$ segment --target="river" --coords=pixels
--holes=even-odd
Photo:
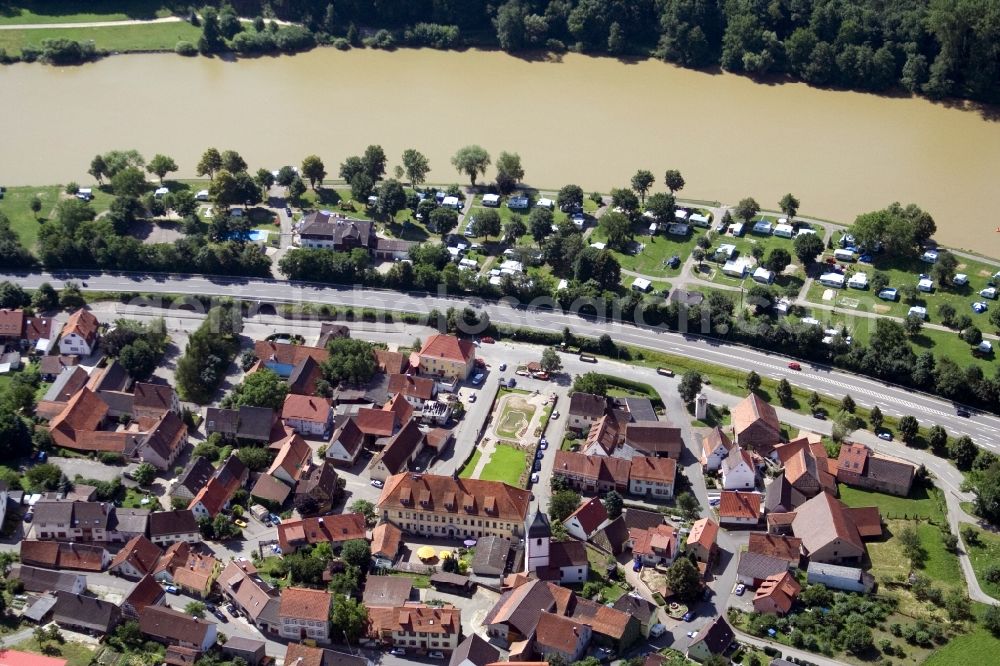
[[[162,54],[117,56],[75,68],[22,64],[0,67],[0,127],[0,184],[15,185],[89,180],[85,173],[92,155],[113,148],[137,148],[148,157],[159,151],[176,157],[183,176],[192,176],[199,154],[208,146],[237,149],[254,169],[298,163],[306,154],[320,154],[333,178],[345,156],[360,153],[368,143],[380,143],[390,157],[390,173],[404,148],[415,147],[429,156],[433,182],[464,181],[450,165],[450,156],[462,145],[479,142],[495,156],[501,149],[520,153],[529,184],[552,189],[574,181],[589,191],[626,185],[637,168],[651,169],[660,181],[664,169],[680,168],[687,182],[683,196],[734,203],[749,195],[773,209],[781,195],[790,191],[802,200],[801,214],[849,223],[857,214],[896,201],[917,203],[935,215],[942,243],[1000,257],[999,232],[1000,122],[986,120],[979,114],[919,100],[815,89],[801,84],[763,85],[738,76],[696,72],[653,61],[633,63],[569,54],[558,62],[525,60],[497,52],[395,51],[320,49],[294,56],[229,61]]]

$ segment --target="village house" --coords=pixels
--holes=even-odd
[[[732,423],[735,439],[735,443],[744,448],[754,451],[763,456],[768,456],[775,445],[781,442],[781,427],[775,408],[753,393],[731,409]]]
[[[122,547],[114,557],[108,568],[108,572],[132,579],[139,579],[153,572],[162,553],[161,549],[150,541],[144,536],[136,536]]]
[[[17,344],[21,341],[24,325],[24,311],[20,309],[14,309],[2,308],[0,311],[0,343]]]
[[[87,580],[85,575],[66,571],[54,571],[14,562],[10,567],[9,578],[20,582],[25,592],[44,592],[63,591],[76,595],[85,593],[87,586]]]
[[[330,399],[311,396],[288,394],[285,399],[281,415],[285,425],[296,432],[305,436],[322,437],[329,437],[333,422],[333,411]]]
[[[151,513],[149,517],[149,540],[162,547],[180,541],[191,543],[199,543],[202,539],[195,515],[190,509],[182,509],[167,511],[159,511]]]
[[[387,393],[386,400],[390,399],[397,395],[402,397],[406,402],[416,409],[422,409],[425,403],[434,399],[437,394],[437,383],[429,377],[421,377],[408,374],[393,374],[388,376]]]
[[[63,540],[93,542],[108,542],[113,540],[113,533],[117,523],[114,513],[114,504],[99,502],[82,502],[62,500],[39,500],[33,508],[32,532],[35,538],[41,540]]]
[[[265,641],[236,636],[228,638],[226,642],[221,648],[224,655],[233,659],[237,657],[241,658],[250,666],[259,666],[266,658],[266,645]],[[294,658],[289,660],[286,655],[286,663],[291,664],[296,662]],[[357,666],[365,666],[363,663]],[[296,644],[289,644],[290,647]]]
[[[291,640],[299,640],[310,639],[327,643],[329,639],[329,618],[332,596],[328,591],[293,587],[288,587],[283,590],[280,596],[278,615],[280,623],[279,634],[284,638]]]
[[[163,587],[157,583],[152,576],[146,575],[137,581],[123,599],[121,609],[123,617],[132,620],[137,620],[144,609],[150,606],[164,606],[166,602],[166,593]]]
[[[206,409],[205,425],[207,434],[218,433],[228,440],[249,440],[259,442],[270,442],[277,415],[273,409],[260,407],[242,406],[238,409],[225,409],[210,407]]]
[[[183,612],[166,607],[148,606],[139,615],[139,628],[142,633],[156,641],[169,646],[177,646],[203,652],[208,650],[216,643],[217,633],[217,623],[193,617]]]
[[[154,421],[159,419],[169,412],[181,416],[181,411],[179,399],[173,388],[168,385],[139,382],[135,382],[134,389],[131,416],[138,421],[147,420]]]
[[[374,224],[370,221],[349,218],[323,211],[317,211],[307,215],[297,224],[298,243],[302,248],[321,249],[331,249],[339,251],[348,251],[358,248],[373,252],[377,243]]]
[[[248,470],[234,453],[190,502],[188,508],[194,515],[196,519],[207,518],[213,518],[229,506],[230,501],[237,490],[243,486],[248,476]]]
[[[672,564],[678,553],[678,533],[671,525],[661,524],[654,528],[644,529],[633,528],[629,530],[628,547],[632,550],[633,558],[647,566],[668,566]]]
[[[312,466],[302,475],[294,490],[293,501],[301,513],[306,512],[324,513],[330,510],[335,499],[339,496],[340,490],[338,474],[332,464],[325,460],[320,463]],[[308,504],[310,511],[305,511]]]
[[[706,471],[713,472],[719,469],[724,459],[728,456],[730,451],[733,447],[732,441],[722,428],[716,426],[707,434],[702,438],[703,450],[703,454],[701,460],[702,465]]]
[[[535,649],[544,660],[548,661],[553,655],[562,658],[565,663],[571,663],[582,658],[590,644],[592,630],[589,625],[575,621],[571,618],[551,612],[543,611],[540,615],[536,626],[535,637]]]
[[[867,594],[875,587],[875,577],[859,568],[816,562],[810,562],[807,568],[807,582],[811,585],[821,584],[831,589]]]
[[[448,653],[457,648],[462,631],[460,610],[452,605],[430,606],[420,603],[409,602],[397,607],[373,609],[370,613],[372,620],[372,633],[390,645],[422,653],[429,651],[440,651]]]
[[[458,478],[438,475],[401,473],[387,479],[377,504],[382,520],[393,523],[405,533],[452,538],[475,538],[491,535],[520,538],[523,533],[529,504],[529,491],[513,487],[501,482]]]
[[[510,539],[496,536],[487,536],[477,541],[475,553],[471,566],[472,572],[477,576],[488,576],[499,577],[507,573],[507,563],[510,556],[512,543]]]
[[[849,508],[825,490],[796,509],[791,521],[791,530],[794,536],[801,539],[803,549],[811,563],[816,562],[837,564],[862,562],[866,552],[863,539],[882,536],[881,520],[877,507]]]
[[[373,576],[366,581],[362,601],[366,607],[390,608],[403,606],[406,602],[411,600],[414,590],[412,579],[404,576]]]
[[[399,553],[403,538],[402,531],[396,526],[389,523],[381,523],[372,529],[371,548],[371,553],[374,558],[394,562]]]
[[[80,308],[70,315],[61,332],[59,343],[59,349],[61,354],[69,355],[88,356],[94,352],[97,346],[98,339],[99,321],[92,313],[84,309]]]
[[[554,478],[562,478],[569,487],[583,492],[603,494],[613,490],[623,493],[628,491],[629,485],[630,461],[622,459],[557,450],[552,472]]]
[[[90,596],[62,591],[56,591],[56,601],[53,611],[53,621],[63,628],[84,633],[93,633],[101,635],[111,633],[121,620],[121,611],[115,604]]]
[[[218,577],[218,584],[223,596],[235,605],[240,613],[253,625],[266,634],[276,633],[280,625],[278,609],[280,602],[278,592],[260,577],[255,566],[249,561],[231,560]]]
[[[207,459],[201,456],[193,456],[170,490],[170,497],[190,501],[207,483],[215,473],[215,469]]]
[[[539,579],[567,584],[582,583],[586,581],[589,575],[589,564],[586,548],[582,542],[572,540],[557,542],[551,541],[551,530],[548,517],[536,508],[536,512],[527,531],[525,560],[527,572],[535,572]]]
[[[802,559],[802,540],[795,537],[764,533],[751,533],[749,537],[747,552],[765,555],[783,560],[788,563],[788,567],[798,568]]]
[[[336,464],[347,466],[354,465],[363,447],[365,436],[358,426],[353,418],[347,418],[339,425],[330,438],[325,457]]]
[[[686,653],[687,657],[701,663],[714,655],[723,655],[728,649],[735,638],[734,632],[724,618],[720,616],[713,621],[703,626],[690,643]]]
[[[836,463],[836,479],[845,484],[904,497],[908,496],[915,476],[916,468],[911,464],[899,459],[874,452],[863,444],[851,443],[842,446]]]
[[[756,587],[769,577],[783,574],[789,570],[790,565],[787,560],[759,553],[753,553],[741,550],[737,567],[737,579],[747,587]]]
[[[418,355],[421,374],[434,377],[440,377],[450,382],[457,381],[464,381],[470,374],[475,362],[475,346],[470,342],[462,340],[450,335],[438,334],[428,337]]]
[[[161,471],[169,471],[188,442],[188,428],[175,411],[165,411],[138,444],[137,456],[144,462],[148,462]]]
[[[629,493],[633,495],[647,496],[653,499],[667,500],[673,498],[677,464],[676,458],[634,457],[631,461],[631,465],[629,473]]]
[[[783,573],[768,577],[757,587],[753,599],[753,607],[755,612],[763,614],[772,614],[780,616],[786,615],[790,610],[801,589],[801,587],[794,577],[787,571]]]
[[[604,416],[608,408],[608,403],[605,397],[577,391],[570,395],[570,403],[567,415],[567,427],[579,433],[589,431],[592,425]]]
[[[755,525],[760,521],[762,496],[755,492],[723,491],[720,496],[719,513],[719,521],[720,525],[747,526]]]
[[[608,519],[608,514],[601,500],[595,497],[582,502],[579,507],[564,520],[563,524],[570,535],[582,541],[587,541]]]
[[[334,514],[316,517],[282,521],[278,526],[277,538],[283,554],[289,554],[301,547],[318,543],[330,543],[332,548],[339,549],[347,541],[358,539],[367,540],[364,516],[358,513]]]
[[[39,361],[38,368],[42,381],[47,382],[54,382],[65,370],[74,368],[79,362],[79,358],[75,356],[59,355],[45,355]],[[80,383],[70,395],[81,387]]]
[[[663,457],[670,458],[676,461],[680,456],[684,446],[680,428],[668,422],[654,421],[631,421],[624,426],[622,446],[630,449],[629,457],[643,456],[650,457]]]
[[[452,653],[448,666],[486,666],[500,661],[500,652],[488,642],[477,634],[473,633],[465,638]]]
[[[719,525],[710,518],[703,518],[694,522],[688,535],[686,543],[686,552],[693,554],[697,561],[706,564],[714,560],[717,550],[717,540]]]
[[[638,620],[642,636],[648,638],[650,629],[658,620],[658,605],[644,598],[636,591],[623,595],[613,603],[612,608],[617,611],[636,618]]]
[[[23,540],[20,543],[20,560],[22,564],[37,567],[62,570],[74,570],[96,572],[104,571],[111,561],[111,555],[103,546],[66,542]]]
[[[293,434],[271,445],[272,449],[277,448],[278,452],[266,474],[274,477],[292,486],[296,484],[311,463],[312,451],[308,444],[297,434]]]
[[[830,472],[830,466],[825,448],[821,441],[811,441],[806,437],[800,437],[786,444],[777,445],[774,449],[773,454],[783,466],[782,475],[789,485],[800,495],[805,498],[812,498],[822,490],[837,494],[836,480]]]
[[[415,420],[411,420],[397,433],[391,439],[384,449],[373,458],[368,470],[369,476],[373,479],[384,481],[392,475],[409,470],[412,464],[424,449],[426,441],[425,435]]]
[[[730,449],[729,454],[722,460],[721,467],[723,487],[726,490],[753,490],[756,485],[757,470],[749,453],[737,445]]]
[[[126,432],[101,430],[109,413],[108,405],[90,389],[84,387],[71,397],[62,409],[50,421],[48,428],[54,444],[69,449],[88,452],[105,452],[124,453],[129,442],[134,442],[136,437]]]
[[[170,546],[157,563],[154,578],[159,582],[177,585],[188,594],[195,597],[208,597],[221,569],[221,563],[209,552],[201,552],[185,542],[179,542]]]

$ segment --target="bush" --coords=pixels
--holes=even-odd
[[[381,30],[377,31],[374,36],[364,39],[363,42],[366,47],[381,49],[390,49],[394,47],[395,41],[392,33],[382,28]]]
[[[458,44],[460,39],[460,32],[458,26],[429,23],[419,23],[405,32],[405,40],[413,46],[425,46],[438,49],[447,49],[452,48]]]
[[[100,452],[98,455],[98,461],[107,465],[124,465],[124,458],[122,454],[111,452]]]
[[[350,42],[344,38],[338,38],[333,41],[333,46],[337,49],[343,51],[350,50],[351,46]]]
[[[198,49],[193,43],[182,40],[177,42],[174,48],[175,53],[179,55],[189,57],[198,55]]]
[[[248,32],[244,31],[236,35],[232,41],[233,49],[239,53],[261,53],[273,51],[277,48],[275,38],[271,33],[265,32]]]
[[[79,191],[79,185],[75,181],[71,181],[71,182],[67,184],[64,190],[66,194],[71,195],[76,195]]]
[[[283,28],[276,33],[274,39],[277,48],[285,52],[290,52],[303,50],[311,48],[316,45],[315,38],[312,32],[302,26],[292,25]]]
[[[97,54],[93,42],[86,42],[82,43],[69,39],[59,38],[42,40],[41,56],[44,61],[54,64],[75,64],[83,62],[92,58]]]

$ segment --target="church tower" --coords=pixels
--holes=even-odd
[[[537,508],[536,512],[527,531],[526,540],[526,567],[528,572],[533,572],[549,565],[549,548],[551,536],[551,530],[548,517]]]

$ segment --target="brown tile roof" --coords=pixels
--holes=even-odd
[[[35,342],[40,339],[52,339],[52,329],[54,322],[53,318],[37,317],[26,317],[24,321],[24,338],[31,342]]]
[[[629,537],[633,542],[632,550],[634,554],[652,556],[660,552],[666,553],[671,557],[676,555],[675,549],[676,537],[674,528],[670,525],[662,524],[654,528],[648,529],[633,528],[629,530]]]
[[[630,529],[636,527],[643,529],[653,528],[665,522],[665,516],[658,512],[632,508],[627,508],[623,514],[626,525]]]
[[[160,547],[149,541],[145,536],[139,535],[127,542],[115,556],[109,567],[113,568],[127,562],[143,575],[153,572],[162,553]]]
[[[200,503],[212,517],[218,514],[240,486],[238,477],[234,483],[231,478],[229,483],[217,476],[210,479],[206,485],[194,496],[188,505],[188,509],[192,509]]]
[[[802,540],[803,545],[809,553],[815,552],[838,537],[859,551],[864,552],[864,545],[856,525],[852,519],[852,515],[844,504],[825,491],[820,493],[797,508],[792,525],[793,533]]]
[[[82,448],[84,442],[78,442],[79,435],[84,432],[96,431],[107,415],[108,407],[98,396],[87,388],[83,388],[70,398],[62,412],[50,421],[49,428],[54,442],[58,445],[68,448]]]
[[[666,483],[673,483],[676,477],[677,461],[673,458],[645,457],[636,457],[631,460],[630,478],[634,478],[661,482]]]
[[[173,642],[182,642],[201,646],[212,623],[206,620],[194,618],[183,612],[166,607],[154,606],[149,606],[139,613],[140,630],[145,634]]]
[[[654,421],[640,421],[629,423],[625,426],[624,439],[626,443],[642,453],[653,454],[663,454],[673,458],[679,457],[683,447],[683,441],[680,428],[668,422]]]
[[[430,635],[447,635],[461,633],[460,610],[452,606],[433,607],[420,604],[408,604],[394,609],[394,631],[400,631],[424,633]]]
[[[727,518],[735,518],[760,519],[761,496],[754,492],[722,491],[720,499],[719,512],[720,517]]]
[[[420,353],[421,357],[428,357],[441,358],[466,363],[475,356],[475,348],[473,344],[450,335],[437,334],[431,336],[425,341]]]
[[[586,440],[586,447],[589,449],[592,445],[597,444],[601,446],[608,455],[620,444],[622,431],[617,419],[613,414],[607,414],[591,424]]]
[[[574,416],[579,416],[591,419],[597,419],[604,415],[607,408],[607,399],[602,396],[577,391],[573,393],[570,397],[569,415]]]
[[[60,542],[24,540],[20,544],[20,556],[22,564],[59,569],[69,569],[98,572],[103,570],[103,557],[106,552],[103,547],[91,545]]]
[[[170,573],[176,568],[185,566],[187,559],[191,552],[191,547],[186,541],[179,541],[170,545],[159,559],[155,569],[155,574],[166,572]]]
[[[423,400],[429,400],[433,398],[435,391],[435,383],[433,379],[403,374],[393,374],[389,375],[387,391],[391,394],[401,394],[405,396],[411,396]]]
[[[271,341],[256,341],[254,345],[254,355],[262,361],[294,366],[308,358],[320,363],[329,359],[329,353],[326,349],[286,343],[279,343]]]
[[[313,422],[322,423],[327,421],[331,408],[331,403],[329,399],[309,396],[291,394],[286,396],[283,406],[281,415],[283,419],[296,419]]]
[[[195,590],[206,590],[213,579],[220,563],[214,556],[190,551],[183,567],[174,568],[173,575],[175,583],[188,589]]]
[[[737,436],[751,426],[759,421],[765,422],[775,433],[780,433],[780,422],[774,408],[755,394],[751,393],[749,396],[732,408],[731,412],[733,428]]]
[[[564,520],[564,524],[576,518],[587,535],[594,532],[608,517],[607,511],[599,498],[595,497],[588,500],[582,501],[578,508]]]
[[[395,412],[382,409],[361,408],[353,418],[356,426],[366,435],[370,435],[376,437],[389,437],[394,433],[396,422],[396,416]]]
[[[391,475],[406,470],[406,464],[413,456],[416,450],[421,446],[425,436],[415,420],[411,420],[397,433],[379,454],[373,459],[372,464],[382,463]]]
[[[783,573],[767,577],[758,587],[755,592],[753,600],[756,608],[757,601],[770,600],[784,614],[790,610],[795,599],[801,590],[801,586],[789,572],[785,571]]]
[[[414,413],[414,407],[408,403],[402,395],[397,393],[393,395],[391,399],[383,405],[384,410],[393,412],[396,417],[396,422],[400,424],[408,422],[412,417]]]
[[[288,643],[284,659],[284,663],[288,666],[323,666],[324,648],[313,647],[298,643]]]
[[[169,460],[178,450],[183,448],[187,443],[188,430],[182,419],[174,411],[165,411],[150,431],[144,445],[149,447],[165,460]]]
[[[137,382],[134,388],[134,398],[133,403],[135,407],[141,407],[147,409],[158,409],[165,412],[171,409],[175,394],[173,388],[167,385]]]
[[[299,546],[310,544],[330,542],[336,543],[356,539],[366,539],[366,531],[364,517],[356,512],[346,514],[333,514],[317,517],[282,521],[277,527],[279,544],[284,552],[291,552]]]
[[[529,636],[534,632],[539,618],[539,611],[554,611],[561,614],[565,610],[559,609],[555,595],[557,591],[565,591],[563,609],[567,606],[573,595],[572,591],[536,579],[522,584],[504,592],[487,614],[483,622],[483,625],[506,624],[515,629],[522,635]]]
[[[413,589],[413,580],[404,576],[373,576],[366,579],[363,600],[365,606],[395,607],[403,605],[411,596]]]
[[[601,481],[627,487],[632,463],[624,459],[595,455],[586,455],[581,453],[561,451],[555,453],[554,471],[573,475],[597,481]]]
[[[7,338],[20,339],[22,334],[24,317],[24,312],[20,309],[15,310],[4,308],[0,310],[0,338]]]
[[[361,447],[364,441],[364,434],[357,425],[353,417],[345,420],[332,434],[330,440],[331,442],[340,441],[348,454],[353,456],[357,450]]]
[[[883,534],[881,519],[878,507],[867,507],[847,508],[846,512],[849,518],[855,525],[859,533],[862,538],[879,537]]]
[[[47,355],[42,357],[39,363],[39,372],[46,375],[59,375],[65,368],[77,366],[79,362],[79,357],[66,355]],[[77,390],[83,386],[83,382],[75,388]]]
[[[376,348],[374,351],[376,362],[380,371],[387,374],[398,374],[404,372],[408,364],[407,356],[399,352]]]
[[[249,562],[234,561],[229,562],[219,577],[218,584],[222,590],[233,597],[237,602],[250,616],[255,623],[259,617],[266,612],[272,603],[277,604],[277,592],[257,575],[257,569]]]
[[[733,630],[721,615],[715,620],[702,628],[692,640],[691,644],[700,643],[704,643],[708,649],[713,654],[722,654],[730,645],[735,638]]]
[[[865,445],[854,443],[845,443],[841,448],[837,459],[838,469],[853,472],[859,475],[863,475],[870,451]]]
[[[379,510],[389,507],[407,510],[419,508],[424,510],[468,516],[477,516],[521,523],[525,521],[530,501],[530,492],[501,482],[472,479],[458,479],[448,476],[427,474],[415,475],[405,473],[394,475],[387,479],[378,502]],[[493,498],[495,505],[491,511],[487,505],[488,498]],[[426,498],[426,504],[421,504],[421,498]],[[448,500],[453,500],[451,506],[447,505]]]
[[[328,591],[289,587],[282,591],[278,617],[320,621],[327,621],[329,617],[332,595]]]
[[[549,548],[549,566],[552,568],[557,568],[574,566],[577,567],[588,565],[587,549],[583,542],[574,540],[559,542],[551,542]]]
[[[82,308],[70,315],[61,332],[61,336],[66,336],[70,334],[75,333],[88,342],[88,344],[92,344],[96,338],[99,325],[97,318],[92,313]]]
[[[573,619],[583,622],[591,626],[594,632],[618,640],[622,639],[626,633],[627,627],[632,616],[628,614],[583,598],[578,597],[572,613]]]
[[[801,558],[801,546],[802,542],[800,538],[762,533],[753,533],[749,535],[748,552],[766,555],[784,560],[797,566]]]
[[[536,645],[543,649],[539,652],[556,651],[572,655],[576,653],[581,634],[586,632],[584,624],[567,617],[546,611],[540,613],[536,628],[535,639]]]
[[[402,533],[400,529],[390,523],[381,523],[372,530],[371,551],[373,556],[382,556],[390,559],[394,559],[398,553],[402,540]]]
[[[266,474],[273,475],[280,469],[289,475],[293,480],[297,480],[312,459],[312,451],[308,443],[297,434],[292,434],[279,442],[280,446],[279,451]]]
[[[292,488],[283,481],[268,474],[261,474],[251,491],[251,496],[279,504],[283,504],[284,502],[292,492]]]
[[[148,574],[140,579],[124,597],[124,601],[132,606],[137,613],[141,611],[148,606],[155,605],[158,600],[165,596],[165,592],[162,586],[156,582],[152,575]]]
[[[710,549],[715,545],[720,525],[710,518],[703,518],[694,522],[692,526],[686,542],[689,546],[696,544],[706,549]]]

